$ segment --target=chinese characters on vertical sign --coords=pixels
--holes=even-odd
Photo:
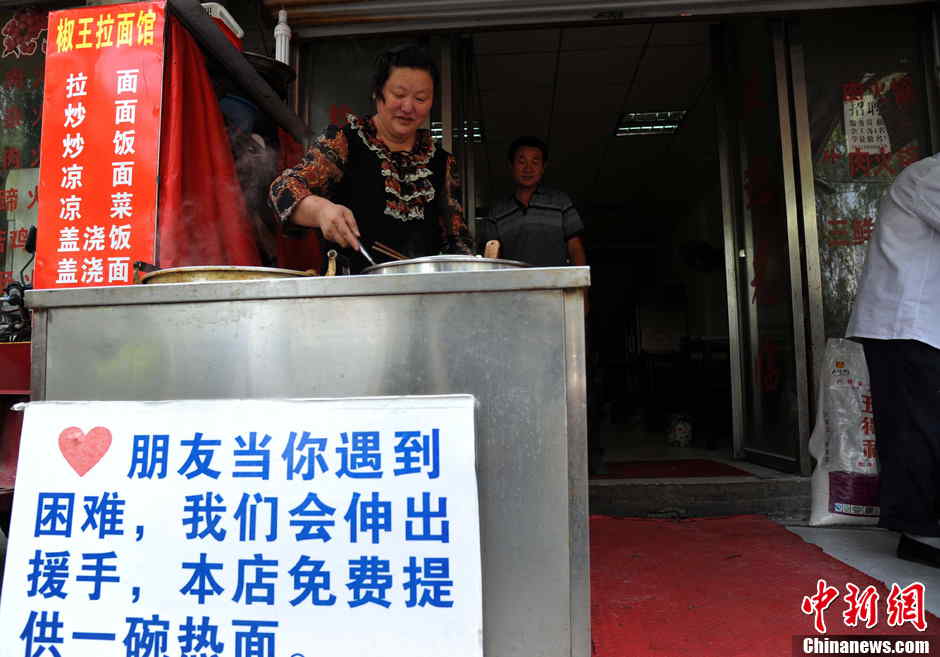
[[[27,406],[0,614],[0,657],[113,655],[123,657],[269,657],[356,654],[409,655],[482,655],[482,592],[472,396],[456,396],[333,400],[37,403]]]
[[[41,153],[39,224],[35,277],[38,288],[116,285],[132,283],[133,261],[154,261],[158,161],[163,70],[165,2],[145,2],[122,5],[98,6],[50,13]]]
[[[838,418],[838,422],[851,422],[854,426],[844,428],[850,431],[857,446],[853,454],[841,453],[837,457],[857,459],[850,464],[850,471],[871,474],[878,474],[875,446],[875,427],[870,383],[860,377],[866,373],[854,372],[843,360],[836,360],[830,374],[831,378],[830,387],[836,392],[830,392],[831,395],[839,395],[844,398],[846,407],[857,411],[857,415],[853,412],[850,417]]]

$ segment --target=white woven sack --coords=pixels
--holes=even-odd
[[[877,523],[879,512],[877,504],[878,469],[869,377],[862,345],[846,339],[828,339],[819,388],[816,423],[809,442],[809,451],[816,461],[812,479],[812,504],[810,524],[815,526],[836,524],[869,525]]]

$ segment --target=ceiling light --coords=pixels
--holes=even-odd
[[[455,128],[452,135],[455,139],[470,143],[484,143],[484,136],[481,121],[476,120],[464,121],[463,134],[461,134],[459,129]],[[443,136],[443,122],[435,121],[431,123],[431,133],[433,139],[440,140]]]
[[[622,114],[619,119],[614,136],[621,137],[643,135],[664,135],[673,134],[678,130],[687,111],[635,112]]]

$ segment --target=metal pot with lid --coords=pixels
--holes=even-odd
[[[302,277],[316,275],[315,271],[304,271],[263,267],[239,266],[189,266],[163,269],[157,269],[146,274],[141,277],[141,282],[150,284],[167,283],[183,283],[221,281],[239,281],[278,278]]]
[[[530,266],[518,261],[463,255],[436,255],[411,259],[395,260],[368,267],[363,270],[363,274],[437,273],[442,272],[487,271],[494,270],[524,268]]]
[[[280,278],[313,277],[318,276],[317,270],[311,269],[304,271],[270,267],[213,265],[209,266],[189,266],[161,269],[148,263],[138,261],[134,263],[135,275],[135,282],[154,284],[231,281],[241,281]],[[348,262],[333,249],[327,253],[328,262],[327,269],[323,275],[329,277],[349,273]]]

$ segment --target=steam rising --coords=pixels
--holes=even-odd
[[[230,136],[237,178],[241,189],[235,191],[243,193],[248,214],[255,229],[256,238],[263,263],[268,266],[275,264],[277,252],[277,238],[278,224],[267,203],[267,194],[270,183],[279,173],[278,152],[270,147],[261,136],[234,130]]]

